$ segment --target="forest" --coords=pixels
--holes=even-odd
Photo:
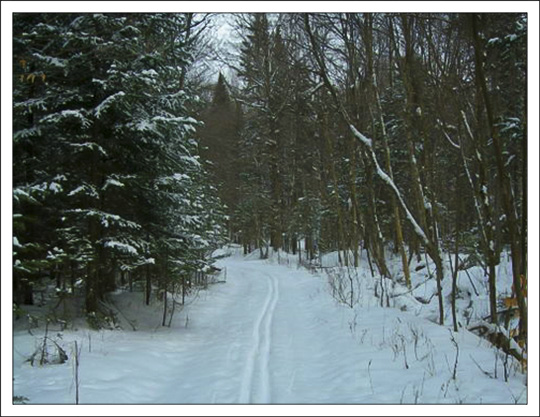
[[[94,329],[106,326],[105,295],[122,287],[144,291],[146,305],[158,293],[166,305],[168,294],[188,294],[216,270],[210,253],[226,244],[239,244],[244,254],[257,253],[262,260],[280,252],[297,257],[300,265],[317,268],[322,255],[335,252],[340,266],[357,268],[365,250],[372,276],[395,280],[412,291],[413,260],[430,259],[439,310],[438,324],[457,327],[454,290],[452,317],[444,317],[443,280],[456,282],[458,272],[480,265],[489,287],[489,323],[507,328],[510,314],[519,317],[519,327],[511,334],[523,349],[527,340],[527,13],[410,13],[15,13],[13,21],[13,313],[16,319],[50,286],[58,303],[79,297],[83,302],[80,312]],[[511,261],[512,294],[500,294],[497,267],[504,256]],[[389,255],[400,259],[400,274],[392,274],[388,265]],[[226,40],[218,29],[225,21],[229,27]],[[493,342],[509,350],[509,339]]]

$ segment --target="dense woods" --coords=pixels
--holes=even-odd
[[[166,293],[185,286],[191,276],[208,268],[206,252],[222,238],[223,217],[220,204],[201,164],[195,132],[200,123],[192,116],[196,98],[185,81],[194,30],[200,23],[190,15],[176,14],[83,15],[61,14],[21,14],[14,18],[14,193],[14,287],[16,303],[31,302],[32,288],[48,279],[55,279],[59,297],[66,297],[83,287],[86,314],[99,325],[100,300],[119,283],[144,282],[147,304],[153,287]]]
[[[483,265],[490,282],[491,321],[498,323],[498,299],[495,273],[503,252],[512,258],[515,297],[521,319],[521,334],[526,332],[527,205],[526,66],[527,21],[523,14],[333,14],[242,15],[235,20],[242,38],[237,69],[238,83],[226,91],[235,99],[236,107],[228,99],[209,118],[219,118],[229,110],[228,121],[239,120],[234,131],[229,124],[221,142],[237,148],[234,164],[224,146],[211,162],[232,165],[224,186],[238,193],[228,206],[230,237],[243,244],[246,253],[258,248],[264,258],[271,249],[297,253],[300,259],[313,260],[321,253],[338,250],[342,264],[357,266],[359,249],[367,249],[377,274],[389,277],[385,252],[392,251],[401,256],[403,275],[396,278],[410,286],[409,264],[412,257],[429,256],[436,266],[435,278],[439,287],[440,324],[444,323],[441,280],[453,278],[445,276],[443,263],[451,254],[456,271],[477,264]],[[213,106],[223,94],[225,80],[220,76]]]
[[[47,280],[55,280],[59,297],[82,290],[88,316],[99,314],[99,300],[117,285],[131,280],[144,284],[148,298],[153,289],[177,292],[193,275],[209,268],[208,252],[226,240],[243,245],[245,253],[258,250],[263,258],[278,250],[296,254],[302,262],[315,264],[320,254],[337,250],[342,265],[358,266],[359,250],[367,250],[374,275],[395,279],[410,287],[409,266],[412,258],[428,256],[437,267],[433,278],[439,287],[440,324],[445,324],[441,282],[450,279],[442,264],[451,256],[454,271],[482,264],[490,284],[490,321],[498,323],[497,267],[502,255],[511,257],[516,306],[520,317],[520,338],[527,340],[527,19],[525,14],[377,14],[333,13],[329,14],[235,14],[234,25],[241,39],[235,62],[229,62],[235,75],[234,83],[221,73],[209,82],[188,71],[200,59],[197,50],[211,31],[212,15],[172,14],[17,14],[14,19],[13,106],[14,303],[18,306],[31,301],[32,289]],[[391,278],[386,262],[390,251],[400,256],[403,274]]]

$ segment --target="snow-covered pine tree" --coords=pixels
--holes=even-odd
[[[62,255],[62,250],[58,248],[58,234],[56,230],[59,221],[58,210],[62,200],[58,199],[65,176],[59,173],[54,162],[57,156],[54,146],[55,136],[46,134],[39,121],[50,111],[52,97],[56,94],[50,88],[47,77],[53,77],[62,70],[65,62],[39,53],[48,47],[68,19],[65,15],[15,14],[13,21],[13,73],[14,77],[13,88],[13,206],[14,210],[13,227],[13,247],[14,261],[13,276],[14,302],[19,305],[33,303],[32,288],[45,274],[53,274],[57,266],[58,255]]]
[[[261,239],[268,239],[271,246],[277,250],[284,246],[283,235],[287,228],[284,224],[284,188],[285,182],[282,173],[286,166],[284,159],[285,140],[291,131],[290,107],[292,99],[292,87],[290,81],[290,71],[287,50],[279,25],[271,28],[266,15],[256,14],[246,18],[241,27],[244,34],[241,50],[241,70],[239,74],[243,82],[242,97],[245,109],[243,140],[243,155],[246,166],[242,176],[246,182],[243,186],[245,199],[242,205],[254,207],[252,219],[243,219],[244,227],[252,230],[248,239],[259,245]],[[259,190],[255,195],[251,190],[256,185]]]
[[[184,250],[196,244],[192,236],[203,234],[197,221],[182,216],[195,209],[204,214],[205,207],[197,190],[206,179],[200,168],[193,134],[198,123],[187,114],[186,101],[191,98],[183,89],[185,71],[189,61],[189,25],[192,20],[181,14],[92,14],[68,15],[20,16],[16,17],[24,23],[15,35],[16,53],[22,70],[28,72],[20,82],[32,82],[31,88],[24,83],[15,94],[16,121],[14,139],[29,138],[35,141],[19,145],[27,172],[44,164],[47,170],[38,171],[39,178],[29,178],[27,173],[14,181],[16,199],[29,201],[25,187],[32,186],[56,194],[56,198],[42,205],[55,215],[50,221],[55,223],[54,236],[43,243],[49,250],[57,246],[60,254],[67,254],[72,274],[84,273],[83,277],[87,314],[93,318],[99,311],[99,302],[105,292],[114,288],[116,275],[120,269],[133,269],[152,264],[175,251],[164,251],[163,240],[181,238],[176,261],[188,256]],[[30,209],[22,207],[19,222],[32,218]],[[21,246],[32,240],[25,237],[16,240]],[[37,82],[44,83],[38,91]],[[202,260],[205,253],[197,252]],[[42,253],[36,259],[44,259]]]

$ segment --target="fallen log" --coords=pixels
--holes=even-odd
[[[526,349],[522,348],[514,338],[510,334],[508,330],[501,326],[484,321],[472,323],[467,329],[470,331],[490,341],[494,346],[517,359],[522,364],[522,369],[525,370],[527,365],[527,360]]]

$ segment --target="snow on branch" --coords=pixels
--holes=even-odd
[[[199,159],[198,156],[181,155],[180,157],[182,160],[187,162],[195,167],[200,167],[201,165],[201,164],[198,159]]]
[[[111,248],[121,252],[134,255],[138,255],[138,252],[136,248],[131,245],[124,243],[116,241],[107,241],[103,244],[105,248]]]
[[[464,111],[461,111],[462,118],[469,136],[471,140],[474,140],[474,136],[470,127]]]
[[[105,149],[96,143],[92,142],[86,142],[84,143],[69,143],[69,145],[73,148],[78,151],[87,150],[96,151],[100,153],[104,156],[107,156],[107,151],[106,153]]]
[[[324,85],[324,84],[323,80],[316,85],[304,92],[304,97],[307,98],[311,96],[321,89]]]
[[[111,95],[104,100],[95,108],[94,113],[98,119],[99,119],[104,111],[111,107],[112,103],[118,99],[119,98],[125,96],[125,92],[121,91]]]
[[[38,53],[33,53],[32,56],[40,60],[41,60],[50,65],[59,68],[64,68],[67,66],[68,60],[66,59],[61,59],[56,57],[46,56],[42,55]]]
[[[13,197],[14,201],[18,203],[24,201],[34,204],[40,204],[38,200],[37,200],[31,195],[32,187],[17,187],[13,189]]]
[[[107,213],[99,210],[91,209],[74,209],[66,211],[72,213],[76,213],[81,214],[89,218],[98,218],[103,226],[108,229],[112,225],[116,225],[123,228],[136,229],[136,230],[141,229],[141,226],[137,223],[127,220],[118,215],[114,214]]]
[[[430,242],[428,238],[408,208],[399,190],[390,176],[383,171],[379,164],[373,148],[373,141],[357,130],[355,126],[350,122],[349,126],[353,134],[363,145],[367,147],[371,158],[376,168],[377,175],[392,189],[406,215],[408,220],[414,228],[415,232],[421,239],[424,245],[429,246]],[[348,115],[344,115],[346,118],[348,121]]]
[[[198,125],[199,123],[197,120],[191,117],[172,117],[156,116],[151,119],[151,120],[157,122],[174,123],[183,124]]]
[[[443,131],[443,133],[445,137],[452,146],[457,149],[460,149],[460,145],[459,145],[454,142],[453,141],[447,133],[446,131]]]
[[[372,140],[368,138],[356,129],[354,125],[350,124],[349,126],[354,136],[361,141],[365,145],[371,149],[372,149]]]
[[[309,37],[314,55],[320,70],[322,78],[341,114],[354,136],[366,147],[375,166],[378,176],[392,189],[405,213],[408,220],[413,227],[416,233],[427,247],[431,246],[430,241],[408,208],[399,190],[393,181],[381,168],[379,164],[373,148],[373,142],[359,131],[354,125],[347,111],[340,100],[332,83],[328,76],[324,60],[322,56],[315,37],[311,29],[309,21],[309,16],[307,13],[304,17],[305,27]]]
[[[76,110],[71,110],[67,109],[56,113],[53,113],[41,119],[40,123],[50,123],[52,124],[62,122],[68,120],[77,120],[82,126],[86,128],[91,126],[91,122],[85,115],[86,111],[82,109]]]
[[[392,188],[392,189],[404,211],[408,220],[413,227],[417,235],[422,239],[423,243],[427,246],[429,245],[429,241],[426,235],[406,205],[402,197],[400,192],[392,179],[383,171],[379,165],[372,150],[372,158],[376,166],[376,170],[379,177]]]
[[[82,193],[86,196],[97,199],[99,199],[99,194],[96,190],[95,187],[89,184],[84,184],[77,187],[70,192],[68,194],[68,198],[69,197]]]
[[[33,137],[38,136],[41,134],[41,130],[37,127],[30,127],[32,128],[22,129],[13,132],[13,141],[15,142],[21,139],[27,139]]]
[[[125,187],[125,184],[113,178],[108,178],[102,188],[102,190],[106,190],[107,188],[111,186],[118,187]]]

